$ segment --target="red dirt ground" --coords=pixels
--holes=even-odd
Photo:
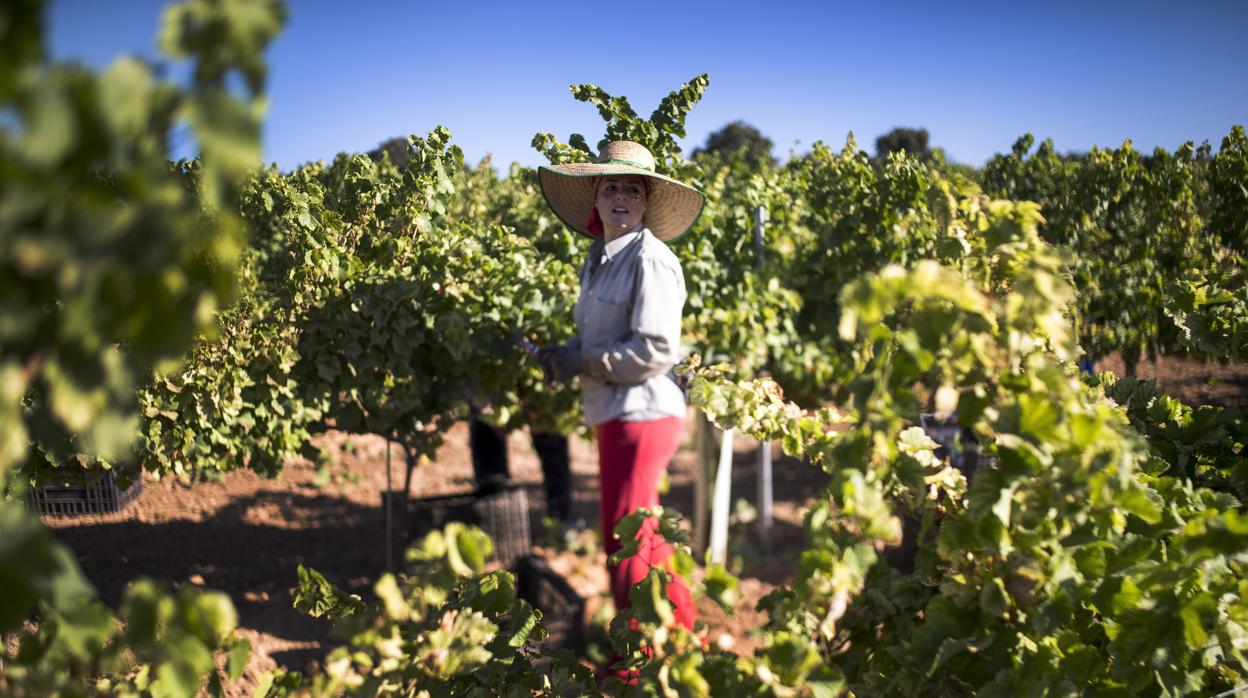
[[[244,679],[230,688],[230,695],[249,695],[259,674],[278,666],[299,670],[315,665],[335,643],[327,622],[302,616],[291,607],[297,564],[312,566],[336,584],[366,595],[384,566],[385,536],[382,494],[386,489],[385,442],[378,437],[328,433],[318,441],[334,457],[329,484],[317,486],[317,468],[306,462],[292,462],[277,479],[267,480],[245,470],[228,474],[219,482],[185,486],[173,480],[146,480],[144,494],[124,511],[113,515],[48,520],[57,537],[75,551],[84,570],[110,605],[118,604],[125,581],[142,576],[224,590],[239,609],[240,632],[250,639],[255,649]],[[776,448],[774,540],[764,552],[749,525],[734,525],[730,554],[739,557],[742,594],[733,617],[726,616],[704,598],[698,608],[717,642],[749,655],[758,640],[751,634],[766,618],[754,609],[757,600],[796,573],[796,555],[804,546],[800,512],[827,479],[822,472],[781,455]],[[1180,361],[1142,362],[1140,376],[1159,378],[1162,387],[1190,403],[1248,407],[1248,366],[1208,366]],[[418,467],[412,489],[414,498],[468,491],[473,487],[465,426],[453,427],[434,461]],[[602,605],[607,586],[602,552],[580,555],[540,547],[536,550],[587,599],[590,613]],[[571,451],[577,514],[590,522],[597,520],[596,450],[593,444],[574,437]],[[509,442],[513,478],[527,487],[535,537],[543,505],[540,466],[526,434],[513,433]],[[696,453],[689,438],[670,468],[670,490],[662,502],[691,516]],[[738,437],[735,449],[733,498],[755,501],[758,445]],[[402,487],[402,465],[396,451],[392,467],[394,487]],[[1121,372],[1121,363],[1111,359],[1099,366]]]

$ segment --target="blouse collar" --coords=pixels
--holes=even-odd
[[[604,246],[604,254],[608,260],[613,258],[641,235],[645,229],[643,225],[640,224],[631,230],[621,235]]]

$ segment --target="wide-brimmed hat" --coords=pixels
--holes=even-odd
[[[704,204],[704,195],[694,187],[655,172],[655,158],[643,145],[630,141],[611,141],[603,147],[597,162],[569,164],[539,167],[539,177],[543,193],[550,208],[568,227],[591,237],[597,237],[589,231],[589,222],[596,195],[594,178],[611,175],[639,175],[649,179],[649,189],[643,221],[655,236],[667,243],[685,234],[697,219]]]

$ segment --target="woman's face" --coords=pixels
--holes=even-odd
[[[637,175],[613,175],[602,178],[599,183],[595,204],[606,231],[623,232],[641,223],[646,208],[647,196],[647,189],[642,177]]]

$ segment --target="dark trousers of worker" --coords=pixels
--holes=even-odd
[[[658,486],[660,478],[678,447],[683,433],[683,421],[676,416],[662,419],[636,422],[613,420],[599,425],[597,429],[599,452],[601,497],[601,522],[606,553],[609,557],[621,548],[620,543],[612,533],[619,521],[640,507],[656,507],[659,503]],[[628,593],[632,586],[646,577],[652,566],[666,565],[672,555],[672,547],[657,533],[655,520],[651,519],[637,535],[640,540],[639,553],[616,566],[609,565],[612,591],[617,609],[629,607]],[[696,613],[688,586],[681,577],[672,573],[668,593],[677,622],[688,628],[693,628]]]
[[[532,432],[532,439],[542,467],[548,514],[557,520],[566,520],[571,513],[571,490],[572,486],[567,437],[556,433]],[[509,479],[509,463],[507,449],[506,435],[478,419],[471,419],[470,424],[470,447],[475,478],[480,489],[488,491]]]

